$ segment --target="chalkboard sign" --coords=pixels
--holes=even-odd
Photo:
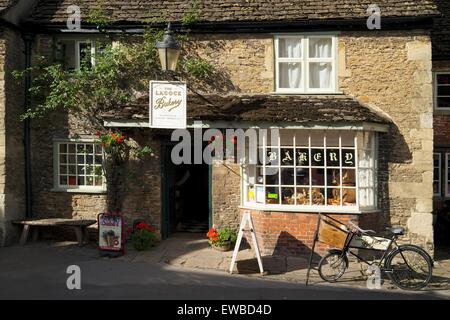
[[[118,256],[125,254],[124,247],[124,227],[123,218],[121,215],[115,214],[102,213],[98,215],[99,244],[100,255]]]

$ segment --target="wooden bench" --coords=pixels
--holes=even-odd
[[[37,242],[39,235],[39,227],[69,227],[73,229],[75,233],[77,241],[80,246],[89,242],[89,234],[87,228],[88,227],[98,222],[95,220],[80,220],[72,219],[52,218],[47,219],[34,219],[16,220],[11,222],[14,224],[23,225],[23,230],[19,241],[20,245],[24,245],[27,241],[29,233],[32,226],[32,240]]]

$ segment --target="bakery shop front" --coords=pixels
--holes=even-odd
[[[383,145],[390,127],[390,121],[370,108],[347,96],[307,97],[303,96],[263,95],[230,96],[206,95],[202,97],[190,95],[187,102],[187,124],[186,135],[171,130],[166,131],[143,128],[148,122],[145,103],[104,114],[105,124],[126,127],[141,127],[141,131],[152,136],[161,146],[161,196],[162,200],[161,229],[163,238],[186,227],[188,221],[197,221],[198,226],[188,226],[192,229],[202,230],[209,225],[238,227],[243,212],[251,212],[262,254],[298,255],[307,253],[312,244],[318,213],[329,213],[343,221],[350,219],[356,220],[362,225],[377,229],[384,223],[381,209],[385,190],[379,187],[386,178]],[[219,136],[224,142],[221,146],[225,152],[218,158],[217,153],[210,163],[205,163],[205,157],[200,164],[195,154],[211,147]],[[186,142],[188,136],[190,151],[182,152],[184,161],[174,160],[174,156]],[[237,132],[244,133],[245,138],[230,144]],[[249,142],[249,138],[256,135],[257,144]],[[197,149],[195,139],[200,138],[201,147]],[[231,145],[235,153],[231,153],[226,150]],[[190,188],[182,188],[189,183]],[[327,248],[319,247],[319,252]]]

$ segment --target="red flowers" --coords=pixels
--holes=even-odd
[[[213,243],[217,241],[219,235],[214,227],[214,226],[208,231],[207,236],[212,243],[213,241]]]
[[[100,138],[102,146],[105,148],[113,147],[114,146],[118,146],[122,145],[122,144],[126,138],[126,137],[119,132],[110,132],[103,134],[99,131],[98,132],[97,130],[96,135]]]
[[[147,224],[143,222],[139,222],[135,227],[135,230],[140,230],[144,229],[152,233],[154,233],[156,231],[156,227],[155,229],[154,227]]]

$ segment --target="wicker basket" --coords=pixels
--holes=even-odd
[[[349,235],[349,233],[341,228],[345,228],[345,226],[332,220],[329,220],[325,218],[322,218],[319,225],[318,237],[318,241],[319,241],[328,245],[335,248],[342,249],[346,244],[347,239]]]

